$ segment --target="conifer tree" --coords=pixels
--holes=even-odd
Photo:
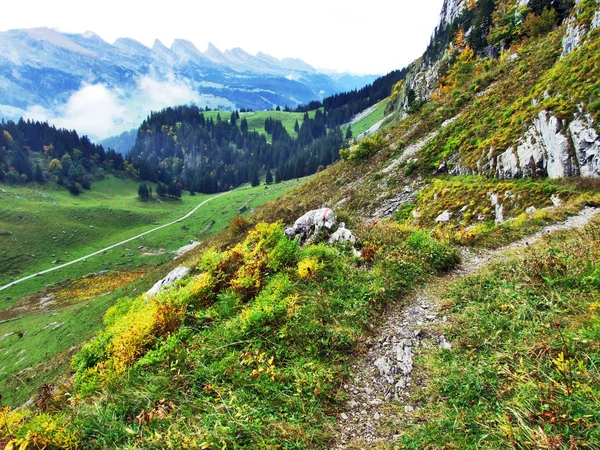
[[[140,185],[138,189],[138,195],[141,200],[145,200],[149,198],[149,191],[147,185],[144,183]]]
[[[273,182],[273,176],[271,171],[268,167],[266,171],[265,183],[268,185],[272,184]]]
[[[250,177],[251,186],[254,187],[258,186],[260,184],[260,180],[258,175],[258,171],[256,169],[252,169],[252,171]]]

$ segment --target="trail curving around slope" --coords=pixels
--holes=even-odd
[[[426,330],[445,322],[446,318],[439,309],[439,299],[452,283],[461,277],[475,273],[485,265],[500,261],[507,257],[506,251],[525,248],[547,235],[563,230],[582,228],[600,213],[600,207],[585,207],[577,214],[564,221],[546,226],[536,233],[498,249],[474,251],[462,249],[462,262],[454,271],[434,279],[420,288],[405,301],[389,306],[381,323],[368,340],[366,353],[358,358],[352,368],[353,378],[343,386],[349,400],[342,406],[337,417],[336,434],[330,448],[338,450],[376,447],[382,443],[393,443],[398,436],[396,417],[402,414],[410,414],[413,410],[410,393],[411,384],[420,380],[413,381],[411,376],[414,368],[414,353],[418,347],[433,345],[451,349],[452,345],[443,335],[432,335]]]
[[[201,207],[207,203],[219,197],[229,194],[231,192],[224,192],[226,193],[219,194],[203,201],[195,207],[188,213],[180,218],[166,224],[159,226],[135,236],[109,246],[100,250],[74,260],[46,270],[35,273],[13,281],[3,286],[0,286],[0,292],[16,285],[17,284],[35,277],[57,270],[61,269],[66,267],[86,260],[86,259],[105,252],[114,248],[132,241],[154,232],[181,222],[192,215]]]

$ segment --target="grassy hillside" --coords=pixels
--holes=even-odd
[[[420,377],[428,379],[427,390],[414,389],[412,402],[418,407],[410,419],[398,424],[400,448],[597,448],[600,437],[598,426],[600,407],[597,401],[600,383],[600,339],[599,268],[600,224],[597,220],[580,233],[566,232],[547,238],[534,247],[475,275],[454,283],[443,297],[448,323],[441,331],[455,344],[453,351],[433,349],[423,351],[419,359]]]
[[[39,185],[35,188],[4,186],[0,192],[0,233],[3,243],[0,253],[0,285],[8,284],[14,279],[52,267],[53,263],[68,262],[187,214],[195,206],[211,196],[199,194],[195,196],[184,194],[180,201],[139,201],[137,194],[138,183],[128,179],[111,177],[95,184],[93,189],[75,197],[63,190]],[[13,300],[0,302],[0,310],[9,307],[23,294],[38,291],[41,287],[67,279],[76,279],[86,274],[107,270],[120,270],[161,263],[174,257],[172,252],[194,240],[202,240],[225,227],[243,205],[247,211],[276,198],[297,183],[289,182],[280,184],[250,189],[241,188],[206,205],[186,221],[149,235],[135,242],[114,249],[78,265],[68,267],[25,282],[2,292],[6,296],[12,296]]]
[[[249,131],[255,131],[261,133],[259,134],[267,135],[264,129],[264,123],[267,118],[272,118],[281,121],[284,127],[293,138],[297,137],[294,126],[297,119],[299,125],[302,125],[303,121],[304,113],[290,112],[270,110],[264,111],[246,112],[240,113],[240,119],[245,117],[248,122]],[[218,114],[222,120],[229,120],[232,111],[218,111],[206,111],[202,113],[207,119],[211,118],[216,121]],[[314,119],[315,111],[309,111],[309,117]]]
[[[74,361],[78,373],[74,389],[83,397],[99,390],[105,393],[93,409],[78,408],[68,427],[57,415],[50,420],[64,433],[54,434],[48,442],[60,446],[118,446],[140,445],[148,448],[167,443],[173,447],[220,446],[274,447],[284,440],[290,448],[320,447],[327,430],[327,411],[335,399],[335,387],[348,370],[349,352],[360,340],[372,315],[386,304],[409,290],[412,285],[452,266],[458,260],[455,251],[426,234],[407,228],[388,226],[373,229],[369,237],[374,246],[387,248],[367,263],[354,259],[348,249],[317,245],[303,248],[283,235],[281,224],[260,225],[233,249],[224,252],[208,251],[197,267],[203,274],[186,280],[177,288],[148,302],[139,299],[122,299],[105,317],[106,330],[80,352]],[[166,406],[161,420],[144,414]],[[128,417],[142,413],[143,419],[130,424]],[[125,372],[128,380],[124,386],[119,380]],[[200,420],[187,421],[192,415]]]
[[[3,291],[0,312],[0,335],[2,342],[0,357],[0,390],[6,402],[16,404],[23,402],[43,383],[65,372],[71,357],[79,346],[101,328],[103,314],[118,298],[142,293],[183,259],[174,260],[176,250],[194,240],[204,240],[226,227],[238,211],[243,216],[264,203],[273,200],[298,183],[287,182],[267,187],[242,188],[203,206],[196,214],[182,222],[77,264],[26,281]],[[156,223],[167,223],[185,214],[208,196],[184,196],[180,202],[142,202],[137,199],[137,182],[115,178],[96,183],[93,190],[75,198],[61,189],[52,190],[37,185],[37,189],[4,187],[3,206],[0,211],[6,238],[0,261],[12,269],[19,261],[22,265],[19,276],[52,267],[52,261],[69,261],[154,227]],[[21,226],[13,226],[12,220],[20,221]]]
[[[267,118],[272,118],[281,121],[288,133],[294,138],[298,135],[297,134],[294,129],[296,120],[300,126],[303,122],[304,113],[300,113],[279,111],[256,111],[258,112],[241,113],[240,118],[245,117],[248,122],[249,131],[256,131],[262,134],[267,134],[264,130],[264,123]],[[308,113],[310,118],[314,118],[315,114],[315,110]]]
[[[363,133],[369,129],[374,125],[380,121],[384,119],[386,107],[388,103],[388,100],[383,100],[373,107],[369,113],[364,115],[358,120],[351,124],[352,136],[356,137]]]
[[[414,103],[409,114],[385,130],[342,152],[343,160],[213,236],[186,257],[192,275],[150,300],[131,290],[115,293],[96,338],[77,351],[72,361],[73,376],[64,382],[39,389],[29,410],[4,409],[0,415],[0,440],[15,445],[66,448],[261,448],[318,449],[331,447],[335,418],[347,399],[342,388],[350,380],[377,328],[385,319],[386,308],[408,303],[416,286],[441,286],[431,281],[458,266],[461,253],[486,255],[482,248],[497,248],[578,212],[583,206],[600,206],[600,191],[597,179],[552,179],[494,180],[486,170],[467,176],[451,176],[436,169],[457,151],[466,168],[485,152],[514,144],[537,112],[536,98],[544,80],[566,86],[567,95],[542,95],[543,107],[569,115],[574,100],[587,96],[586,104],[595,104],[598,95],[579,74],[593,70],[598,32],[590,34],[584,46],[560,61],[559,43],[566,30],[562,25],[512,43],[516,60],[505,53],[499,60],[481,59],[460,44],[437,93],[428,104]],[[598,293],[598,218],[583,231],[559,234],[512,258],[501,256],[499,264],[443,288],[445,328],[426,331],[446,335],[454,349],[424,348],[418,361],[418,380],[412,392],[413,418],[405,416],[404,404],[386,400],[394,414],[384,419],[399,440],[371,445],[383,448],[594,448],[598,441]],[[355,233],[359,258],[349,245],[330,244],[324,231],[304,246],[284,236],[284,226],[309,210],[326,205]],[[18,334],[7,337],[20,358]],[[55,328],[36,322],[40,334]]]

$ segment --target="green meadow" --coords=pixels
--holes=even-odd
[[[138,183],[132,180],[110,177],[93,185],[92,189],[75,198],[62,188],[4,186],[0,191],[0,285],[8,284],[17,279],[81,257],[184,216],[198,204],[213,196],[198,194],[192,197],[185,192],[180,201],[139,201],[137,194]],[[293,181],[276,185],[239,188],[206,204],[188,219],[77,264],[31,279],[2,291],[0,310],[12,306],[18,298],[52,284],[69,279],[77,279],[89,273],[136,268],[161,263],[174,257],[176,250],[192,241],[199,241],[224,228],[241,209],[248,211],[279,196],[297,183]]]
[[[387,99],[378,103],[370,113],[366,115],[356,122],[351,125],[352,135],[354,137],[358,136],[363,133],[369,129],[378,122],[384,119],[385,115],[385,111],[387,104],[388,100]]]

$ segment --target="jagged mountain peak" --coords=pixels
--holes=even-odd
[[[280,63],[287,68],[294,70],[308,72],[317,72],[314,68],[302,60],[298,58],[283,58]]]
[[[197,47],[190,41],[182,39],[175,39],[171,47],[171,51],[177,55],[180,59],[180,61],[191,61],[199,63],[201,62],[204,64],[210,64],[211,62],[209,58],[197,49]]]
[[[78,53],[93,56],[94,52],[76,43],[68,37],[69,36],[55,29],[46,27],[40,27],[24,30],[12,30],[17,32],[22,31],[32,39],[36,41],[46,42],[54,46]]]
[[[165,50],[169,50],[159,39],[155,39],[153,43],[152,50],[161,50],[159,51]]]
[[[128,53],[132,54],[136,54],[144,56],[149,56],[152,51],[148,47],[136,40],[131,38],[118,38],[113,45],[117,48]]]
[[[213,44],[209,42],[206,50],[203,54],[212,61],[218,64],[222,65],[227,64],[227,59],[223,53]]]
[[[234,47],[236,48],[226,50],[224,53],[226,55],[231,55],[237,57],[249,58],[253,58],[253,56],[249,53],[239,47]]]
[[[256,54],[256,57],[267,62],[271,64],[280,64],[281,61],[278,59],[261,51]]]
[[[87,30],[82,33],[82,37],[83,37],[87,39],[91,39],[103,42],[104,43],[106,42],[100,36],[94,32],[89,30]]]
[[[153,44],[151,49],[153,58],[157,61],[162,63],[166,63],[172,65],[176,63],[179,59],[177,55],[167,47],[158,39],[156,39]]]

